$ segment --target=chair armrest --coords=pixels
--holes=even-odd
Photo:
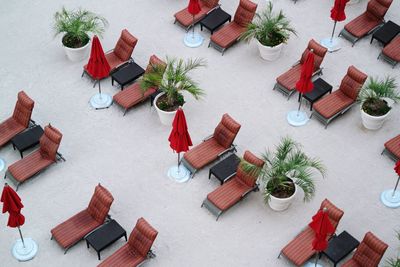
[[[131,63],[131,61],[129,60],[127,61],[126,61],[118,65],[111,71],[110,70],[110,75],[114,73],[125,66]]]
[[[212,138],[213,138],[213,134],[210,135],[203,139],[203,143],[204,142]]]
[[[107,51],[106,50],[105,54],[108,54],[114,51],[114,49],[111,49]]]
[[[218,157],[220,157],[226,153],[234,151],[236,149],[234,145],[232,145],[232,146],[218,154]]]
[[[220,8],[221,4],[217,4],[214,8],[210,9],[206,14],[207,15],[216,9]]]

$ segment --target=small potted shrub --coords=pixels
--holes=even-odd
[[[71,61],[79,61],[84,59],[88,54],[90,41],[89,32],[101,36],[104,32],[105,28],[108,24],[106,19],[89,11],[80,8],[77,10],[68,10],[64,7],[54,15],[54,25],[55,35],[63,33],[62,42],[64,48],[67,56]]]
[[[173,59],[166,57],[166,67],[158,66],[153,66],[152,70],[143,75],[140,83],[143,93],[150,88],[153,87],[159,88],[160,94],[158,94],[154,100],[154,104],[162,124],[171,126],[174,117],[177,110],[180,106],[184,106],[185,102],[183,92],[186,92],[193,96],[196,100],[200,99],[205,93],[192,78],[190,78],[189,73],[197,68],[206,66],[204,59],[189,59],[185,61],[182,59]]]
[[[389,76],[384,79],[379,80],[378,78],[370,78],[366,85],[361,89],[359,96],[359,100],[361,103],[361,114],[362,122],[365,128],[372,130],[376,130],[382,127],[383,124],[389,114],[393,104],[400,99],[400,95],[396,90],[397,86],[395,78]]]
[[[250,173],[254,172],[259,174],[259,179],[263,187],[263,193],[265,202],[275,211],[282,211],[287,209],[293,201],[298,189],[296,188],[301,188],[304,194],[303,200],[308,201],[312,199],[315,193],[315,185],[313,179],[314,174],[311,170],[317,170],[324,178],[326,170],[324,166],[319,159],[313,158],[309,158],[305,153],[301,151],[301,146],[290,138],[286,137],[281,139],[280,144],[276,146],[276,152],[267,151],[262,157],[265,162],[264,166],[261,168],[241,162],[246,172]]]
[[[249,42],[254,38],[256,39],[260,55],[264,60],[272,61],[278,58],[282,50],[283,44],[287,42],[290,36],[290,33],[296,34],[295,29],[290,26],[290,21],[287,19],[282,10],[280,10],[277,14],[273,12],[273,4],[269,2],[266,10],[265,10],[260,14],[256,13],[256,19],[247,26],[247,30],[241,35],[240,39]]]

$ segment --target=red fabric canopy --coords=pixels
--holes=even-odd
[[[200,5],[199,0],[190,0],[188,7],[188,12],[194,16],[194,15],[198,14],[201,10],[201,9]]]
[[[334,5],[331,10],[331,18],[335,21],[342,21],[346,19],[345,11],[345,7],[348,1],[349,0],[335,0]]]
[[[298,82],[296,84],[296,89],[299,93],[303,94],[309,92],[313,89],[314,86],[311,79],[314,71],[314,55],[312,51],[311,51],[307,54],[307,58],[302,66],[300,78]]]
[[[9,214],[8,224],[6,224],[10,227],[16,227],[21,226],[23,225],[25,221],[25,217],[20,213],[22,208],[24,207],[19,196],[18,195],[11,187],[6,184],[3,189],[3,190],[0,201],[3,202],[3,206],[2,213],[4,213],[8,212]]]
[[[400,176],[400,160],[398,160],[395,165],[394,169],[398,176]]]
[[[329,216],[327,212],[321,209],[317,213],[317,214],[312,217],[312,222],[308,225],[314,230],[315,234],[315,238],[313,241],[312,245],[314,250],[318,251],[322,251],[326,249],[328,247],[328,243],[327,238],[328,234],[332,234],[335,232],[335,228],[332,225],[329,219]]]
[[[192,142],[189,134],[185,117],[183,110],[180,107],[177,111],[172,124],[172,130],[168,139],[170,143],[170,147],[177,153],[184,152],[189,150],[189,146],[192,146]]]
[[[103,50],[100,42],[96,34],[93,38],[92,43],[91,52],[88,64],[87,65],[87,71],[94,79],[98,79],[99,80],[105,78],[109,76],[110,68],[110,67],[107,61]]]

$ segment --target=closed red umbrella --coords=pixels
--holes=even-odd
[[[327,48],[329,52],[332,52],[337,50],[341,48],[338,45],[336,40],[334,41],[333,39],[337,22],[342,21],[346,19],[345,10],[346,5],[349,0],[335,0],[334,5],[332,8],[330,13],[331,13],[330,17],[334,20],[334,26],[332,32],[331,38],[326,38],[321,41],[321,44]]]
[[[188,12],[194,16],[198,14],[201,10],[201,9],[200,5],[199,0],[190,0],[189,3],[188,8]]]
[[[400,160],[398,160],[394,166],[394,170],[398,176],[398,178],[395,186],[393,190],[392,189],[386,190],[381,193],[381,200],[385,206],[392,208],[396,208],[400,207],[400,191],[397,190],[399,184],[400,178]]]
[[[302,65],[300,78],[296,84],[295,88],[299,93],[299,103],[298,112],[300,111],[301,103],[302,103],[301,98],[301,94],[304,94],[309,92],[312,91],[312,90],[314,86],[312,81],[312,77],[314,70],[314,56],[312,48],[309,53],[308,53],[305,61],[303,65]]]
[[[193,18],[192,27],[192,33],[190,37],[188,33],[185,37],[184,40],[184,42],[185,44],[190,47],[197,47],[201,45],[203,41],[203,38],[199,35],[194,33],[195,15],[199,14],[199,13],[201,10],[201,8],[199,0],[190,0],[187,8],[189,13],[192,14]]]

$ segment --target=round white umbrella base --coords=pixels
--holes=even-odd
[[[341,49],[340,42],[338,39],[339,38],[332,38],[332,41],[331,38],[325,38],[320,41],[321,45],[328,49],[329,52],[334,52],[340,49]]]
[[[27,261],[33,259],[37,253],[38,250],[38,246],[34,240],[30,238],[24,238],[24,240],[25,248],[22,243],[21,239],[18,239],[14,245],[12,249],[12,253],[15,258],[19,261]]]
[[[305,125],[308,121],[309,119],[306,113],[301,111],[293,110],[288,113],[287,118],[288,123],[293,126],[301,126]]]
[[[204,39],[200,34],[196,33],[189,32],[185,35],[184,40],[184,44],[188,47],[194,48],[198,47],[202,45]]]
[[[174,166],[169,169],[168,172],[168,177],[169,177],[173,180],[179,183],[183,183],[188,181],[190,178],[190,172],[184,166],[180,165],[178,170],[178,166]]]
[[[396,189],[394,196],[393,193],[393,189],[389,190],[387,190],[381,193],[381,200],[384,205],[391,208],[396,208],[400,207],[400,191],[397,191]]]
[[[306,263],[306,265],[305,263],[303,267],[323,267],[323,265],[317,263],[316,265],[315,262],[312,262],[310,261]]]
[[[90,100],[90,104],[93,108],[97,109],[101,109],[108,108],[112,103],[112,99],[111,95],[104,93],[100,93],[102,94],[97,93],[97,94],[93,96]]]
[[[4,160],[0,158],[0,171],[2,171],[5,167],[5,161]]]

